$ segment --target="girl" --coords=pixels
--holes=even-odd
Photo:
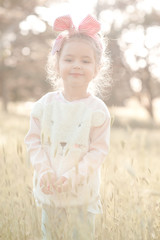
[[[60,239],[69,240],[75,239],[78,240],[93,240],[95,235],[94,231],[95,227],[95,216],[102,212],[99,194],[100,184],[100,166],[107,156],[109,148],[110,128],[110,114],[104,102],[92,94],[89,90],[97,75],[102,67],[102,60],[105,54],[101,38],[99,34],[100,26],[99,22],[88,14],[76,30],[69,15],[57,18],[54,24],[54,30],[59,31],[64,31],[57,37],[52,50],[52,54],[56,60],[55,72],[62,81],[63,85],[62,90],[51,92],[43,96],[40,100],[36,102],[31,113],[30,128],[25,140],[30,156],[30,160],[34,168],[34,195],[36,199],[42,206],[42,222],[43,240]]]

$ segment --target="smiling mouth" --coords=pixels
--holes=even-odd
[[[72,73],[69,75],[76,76],[83,76],[83,74],[79,73]]]

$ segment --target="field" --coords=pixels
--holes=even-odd
[[[138,125],[136,121],[134,125],[130,122],[120,123],[114,115],[115,121],[112,126],[111,135],[111,146],[109,155],[102,167],[102,186],[101,191],[104,214],[97,217],[96,233],[98,240],[160,240],[160,169],[160,128],[156,125],[145,122]],[[12,110],[7,114],[1,112],[0,117],[0,174],[1,178],[0,185],[0,240],[35,240],[40,239],[40,218],[41,210],[35,206],[34,200],[32,194],[32,178],[33,170],[29,163],[25,147],[23,140],[29,126],[29,121],[28,114],[24,115]]]

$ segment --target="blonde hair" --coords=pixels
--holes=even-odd
[[[97,75],[90,83],[88,88],[89,92],[95,95],[97,95],[104,99],[106,99],[108,96],[111,85],[111,80],[110,75],[111,69],[109,53],[106,49],[105,44],[107,47],[108,39],[103,38],[99,35],[98,34],[99,42],[95,41],[94,39],[87,35],[82,33],[75,33],[71,35],[66,35],[65,40],[64,38],[63,44],[59,52],[58,52],[54,55],[52,55],[51,50],[48,56],[48,59],[46,67],[47,75],[47,80],[52,86],[54,90],[63,89],[62,79],[61,78],[58,73],[57,68],[58,60],[64,45],[68,42],[70,41],[79,40],[85,41],[92,46],[93,49],[95,54],[95,58],[96,62],[99,67],[99,70]]]

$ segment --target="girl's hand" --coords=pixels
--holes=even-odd
[[[70,184],[69,178],[68,180],[67,178],[63,176],[61,177],[57,180],[55,184],[55,188],[59,193],[68,191]]]
[[[53,189],[55,188],[56,174],[55,176],[54,172],[47,172],[41,177],[40,181],[40,185],[42,192],[48,195],[53,193]]]

